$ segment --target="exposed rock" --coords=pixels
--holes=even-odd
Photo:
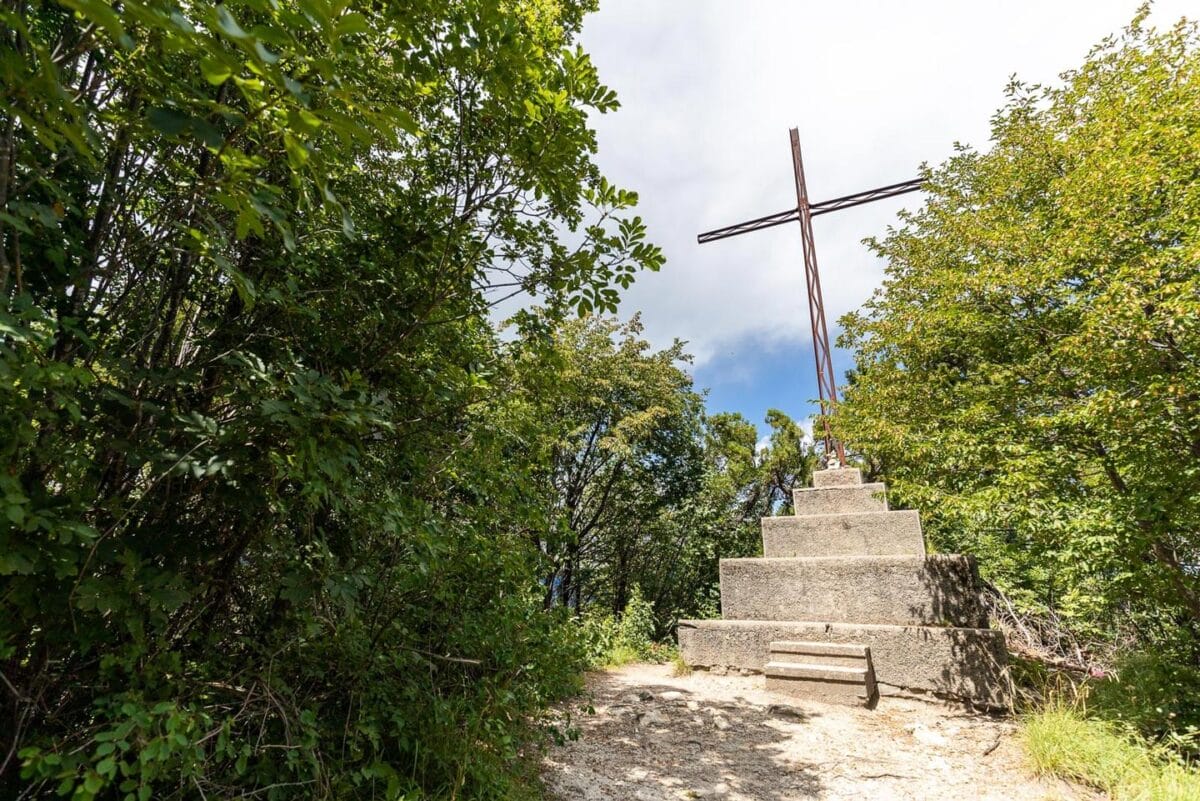
[[[637,717],[637,724],[642,727],[649,726],[665,726],[668,722],[667,717],[658,711],[652,709],[644,712]]]
[[[808,716],[801,710],[791,706],[776,704],[771,704],[766,709],[767,714],[771,715],[804,719]]]

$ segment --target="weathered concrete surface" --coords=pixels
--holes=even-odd
[[[885,496],[885,485],[881,482],[851,486],[836,486],[813,488],[805,488],[793,490],[794,508],[797,515],[833,514],[859,512],[884,511],[888,509]]]
[[[867,668],[870,662],[870,648],[860,644],[803,641],[775,641],[770,643],[770,663],[791,663],[816,664],[842,667]]]
[[[825,620],[842,622],[987,628],[987,617],[980,598],[977,570],[973,558],[954,555],[937,555],[925,558],[909,556],[721,559],[720,578],[722,617],[727,620]]]
[[[810,621],[680,620],[677,632],[683,660],[695,667],[733,667],[760,672],[771,657],[770,642],[788,640],[865,644],[871,648],[871,660],[880,694],[934,693],[964,699],[984,708],[1007,709],[1012,705],[1007,672],[1007,657],[1002,632],[986,629],[854,624]]]
[[[862,476],[861,471],[855,468],[842,468],[829,470],[813,471],[813,486],[817,488],[858,485],[862,484]]]
[[[832,667],[772,662],[765,666],[765,686],[768,691],[785,693],[819,701],[857,705],[872,705],[878,697],[874,679],[868,668]]]
[[[924,556],[926,552],[918,511],[913,510],[771,517],[760,520],[765,557],[818,557],[848,555],[899,555]]]
[[[861,682],[865,680],[867,669],[863,667],[820,665],[798,663],[768,662],[763,671],[767,676],[776,675],[795,678],[806,678],[814,680],[851,682]]]

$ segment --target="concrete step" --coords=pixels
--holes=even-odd
[[[784,677],[822,679],[832,681],[851,681],[864,682],[869,672],[868,667],[838,666],[791,662],[768,662],[763,669],[764,674],[768,676],[780,676]]]
[[[836,643],[813,641],[772,641],[770,645],[770,659],[772,663],[802,663],[841,667],[866,668],[870,663],[870,648],[864,645],[849,643]]]
[[[720,566],[722,617],[727,620],[823,620],[839,622],[986,628],[987,617],[981,601],[976,564],[969,556],[937,555],[929,557],[901,556],[721,559]]]
[[[827,486],[792,490],[796,516],[881,511],[888,509],[885,496],[886,486],[882,483],[869,483],[847,486]]]
[[[770,651],[772,642],[797,641],[863,645],[870,647],[872,668],[881,694],[933,693],[963,699],[983,708],[1004,709],[1011,703],[1004,638],[1000,631],[989,629],[857,624],[815,620],[769,621],[723,620],[680,620],[677,631],[682,658],[690,666],[702,668],[714,667],[761,671],[766,663],[776,660]]]
[[[902,510],[772,517],[761,520],[764,555],[768,557],[801,557],[891,555],[924,556],[926,552],[918,512],[914,510]]]
[[[813,488],[862,485],[862,472],[855,468],[842,468],[813,471]]]
[[[780,692],[820,701],[861,705],[872,705],[877,697],[876,684],[869,665],[861,667],[849,667],[786,662],[769,662],[763,667],[768,691]]]

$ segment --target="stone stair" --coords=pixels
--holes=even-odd
[[[938,693],[994,708],[1008,705],[1009,693],[1005,673],[1007,658],[1001,633],[989,630],[974,559],[964,555],[927,555],[918,512],[889,510],[883,483],[864,483],[858,469],[844,468],[814,472],[813,487],[793,491],[795,515],[762,519],[763,557],[720,560],[722,620],[680,621],[678,630],[682,656],[691,666],[748,668],[766,674],[768,687],[811,697],[871,704],[877,693]]]
[[[764,518],[761,522],[765,557],[811,557],[857,555],[887,556],[892,555],[925,555],[925,549],[918,511],[913,510],[899,511],[877,511]]]
[[[874,706],[878,696],[869,647],[865,645],[794,641],[775,641],[770,644],[770,660],[764,667],[767,690],[806,696],[830,702]]]

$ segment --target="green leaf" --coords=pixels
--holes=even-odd
[[[147,118],[151,125],[162,133],[173,136],[181,133],[188,128],[192,119],[191,116],[174,108],[166,107],[156,107],[150,109],[147,114]]]
[[[212,85],[216,86],[221,84],[228,80],[233,73],[233,68],[222,59],[211,57],[207,57],[201,60],[201,71],[206,81]]]
[[[108,33],[111,38],[127,46],[132,43],[127,34],[119,16],[109,3],[104,0],[62,0],[62,4],[77,11],[85,19],[96,24]]]
[[[343,38],[352,35],[366,33],[371,30],[370,26],[366,18],[363,14],[357,12],[353,12],[339,17],[336,25],[334,29],[334,36],[337,38]]]
[[[217,6],[216,17],[218,28],[224,33],[231,38],[239,40],[244,40],[249,38],[249,34],[243,30],[225,4]]]

